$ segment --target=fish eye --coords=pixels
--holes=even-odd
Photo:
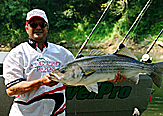
[[[61,70],[61,73],[65,73],[67,71],[65,70]]]

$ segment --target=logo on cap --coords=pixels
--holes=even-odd
[[[26,20],[29,21],[34,17],[38,17],[43,18],[48,24],[48,20],[46,15],[44,11],[39,9],[35,9],[27,13],[27,15]]]

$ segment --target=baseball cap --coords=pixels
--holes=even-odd
[[[48,19],[45,12],[42,10],[38,9],[35,9],[31,10],[31,11],[27,13],[26,22],[27,25],[33,17],[39,17],[45,20],[45,22],[49,23],[48,22]]]

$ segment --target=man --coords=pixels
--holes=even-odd
[[[6,91],[9,96],[15,96],[14,102],[11,108],[10,112],[10,116],[48,116],[52,115],[63,116],[65,115],[66,100],[65,93],[66,86],[61,83],[58,83],[51,80],[47,77],[50,77],[49,73],[53,71],[61,65],[66,63],[69,61],[74,60],[74,57],[72,53],[66,49],[58,45],[53,44],[48,42],[46,37],[49,27],[48,20],[45,12],[39,9],[35,9],[27,13],[26,24],[25,28],[27,33],[29,36],[28,41],[20,44],[9,53],[4,62],[4,75],[3,75],[5,79]],[[125,80],[119,72],[112,81],[115,82]]]

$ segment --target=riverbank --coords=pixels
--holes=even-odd
[[[115,52],[121,41],[117,40],[118,41],[113,41],[109,40],[109,41],[99,43],[93,44],[90,45],[90,44],[85,47],[82,52],[85,56],[87,54],[93,49],[97,49],[102,51],[107,54],[111,54]],[[135,44],[135,42],[131,41],[126,41],[128,42],[124,42],[125,46],[140,60],[143,55],[144,55],[151,44],[150,41],[146,41],[142,43],[144,44]],[[161,41],[157,41],[156,43],[148,54],[153,58],[153,62],[160,61],[162,61],[163,57],[163,42]],[[74,54],[75,56],[79,50],[80,49],[70,49]]]
[[[87,44],[83,50],[82,53],[84,53],[85,56],[86,54],[90,52],[89,51],[93,49],[97,49],[102,51],[107,54],[111,54],[114,53],[118,46],[121,41],[118,38],[115,42],[115,39],[114,41],[110,40],[104,42]],[[124,42],[125,46],[136,56],[137,56],[139,60],[142,56],[144,54],[151,44],[150,42],[146,40],[146,41],[143,42],[143,44],[134,44],[136,43],[131,40],[130,41]],[[149,54],[152,58],[153,56],[154,62],[156,58],[158,62],[159,61],[162,59],[163,59],[163,42],[161,41],[157,41],[155,45],[154,45],[152,49],[149,53]],[[59,42],[61,43],[56,43],[59,44],[65,47],[71,51],[75,55],[76,55],[80,48],[80,46],[83,44],[79,45],[74,44],[64,41]],[[8,52],[14,47],[11,47],[9,43],[5,45],[1,44],[0,47],[0,52]]]

